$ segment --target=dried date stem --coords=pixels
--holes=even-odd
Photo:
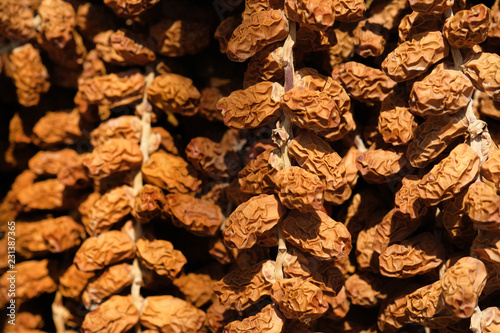
[[[289,25],[289,34],[284,43],[283,52],[285,78],[284,87],[286,92],[294,87],[294,79],[295,75],[294,64],[293,49],[296,39],[296,23],[290,20]],[[279,137],[284,138],[284,142],[281,146],[280,157],[282,161],[283,168],[291,167],[291,163],[288,151],[288,144],[293,138],[293,133],[291,120],[284,114],[277,124],[275,131]],[[279,280],[283,279],[283,264],[287,253],[287,249],[281,223],[277,226],[278,238],[278,253],[276,258],[275,275],[276,279]]]
[[[151,133],[152,105],[147,101],[147,88],[154,78],[154,72],[150,70],[145,79],[145,86],[143,99],[136,107],[136,108],[142,116],[141,118],[142,128],[140,147],[143,157],[143,163],[146,163],[149,158],[149,145]],[[131,287],[131,294],[133,302],[139,311],[139,313],[142,313],[143,305],[143,300],[140,293],[140,289],[143,283],[142,271],[141,271],[138,258],[137,257],[133,259],[132,267],[133,281]],[[134,196],[143,188],[143,182],[142,171],[139,170],[134,179]],[[135,241],[140,238],[142,231],[142,226],[140,222],[135,221],[134,226],[134,231]],[[141,326],[139,322],[135,328],[135,332],[140,333],[141,331]]]

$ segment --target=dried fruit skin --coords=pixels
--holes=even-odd
[[[272,292],[272,298],[278,305],[281,312],[289,319],[296,319],[303,321],[313,320],[320,317],[327,311],[329,307],[328,303],[322,301],[323,293],[318,286],[306,280],[297,277],[279,280],[273,285]]]
[[[433,167],[431,171],[424,176],[417,185],[420,196],[427,205],[435,205],[440,202],[456,195],[476,178],[479,170],[479,156],[471,147],[466,144],[459,144],[450,152],[449,156],[444,159]]]
[[[408,146],[406,155],[408,160],[413,167],[422,168],[426,166],[433,160],[439,156],[453,140],[465,134],[467,130],[468,124],[463,115],[463,111],[451,115],[437,116],[427,118],[423,123],[418,126],[415,132],[415,138]]]
[[[481,176],[487,180],[495,184],[497,190],[500,190],[500,150],[496,150],[488,154],[488,158],[481,166]]]
[[[261,299],[261,298],[271,294],[272,287],[272,283],[267,281],[262,271],[266,264],[266,262],[263,262],[244,269],[240,268],[231,271],[221,280],[215,283],[213,289],[221,304],[228,308],[234,309],[241,311],[247,308]]]
[[[182,252],[174,249],[173,245],[169,241],[161,240],[149,240],[142,238],[136,242],[136,253],[142,265],[149,270],[154,270],[159,275],[168,277],[168,278],[173,279],[178,275],[187,261]]]
[[[127,18],[131,18],[139,15],[159,2],[159,0],[143,0],[139,1],[129,0],[104,0],[104,4],[111,8],[115,14],[121,17]]]
[[[137,194],[135,197],[132,212],[131,212],[134,217],[138,222],[142,223],[146,223],[159,216],[162,212],[167,203],[165,196],[163,192],[159,187],[149,184],[145,184]]]
[[[411,41],[407,41],[401,44],[386,57],[382,64],[382,68],[391,79],[397,82],[407,81],[427,71],[435,63],[448,56],[449,48],[442,35],[438,30],[414,35]]]
[[[257,52],[266,46],[275,42],[283,40],[288,36],[288,21],[280,10],[269,10],[267,11],[257,11],[253,13],[234,30],[231,38],[228,43],[226,53],[230,60],[240,62],[242,62],[253,56]]]
[[[489,307],[481,311],[480,328],[480,332],[485,333],[494,333],[500,329],[500,309],[497,307]]]
[[[424,215],[428,211],[426,206],[419,196],[419,194],[416,186],[420,180],[419,176],[410,175],[406,176],[402,179],[402,185],[400,189],[395,193],[395,206],[398,212],[405,215],[409,216],[413,220]]]
[[[134,257],[134,244],[127,234],[123,232],[115,230],[113,230],[101,234],[96,237],[87,238],[74,256],[74,262],[80,270],[88,272],[102,269],[109,265],[114,264],[126,259],[130,259]]]
[[[33,183],[27,186],[20,191],[17,196],[17,202],[22,210],[22,211],[27,212],[35,210],[65,210],[73,206],[77,202],[78,198],[73,191],[66,189],[64,185],[56,179],[48,179]]]
[[[107,62],[110,63],[123,66],[132,65],[138,65],[143,66],[155,60],[156,58],[153,47],[146,37],[146,36],[134,33],[124,29],[120,29],[116,31],[110,30],[102,32],[96,35],[93,40],[96,45],[96,49],[102,59]]]
[[[172,57],[178,57],[195,54],[203,50],[210,44],[211,36],[210,37],[211,27],[203,23],[184,20],[163,20],[150,27],[150,35],[156,40],[158,53],[165,56]]]
[[[470,48],[485,41],[487,37],[490,17],[490,9],[483,4],[479,4],[467,10],[458,11],[454,16],[447,19],[443,28],[443,33],[449,44],[455,48]]]
[[[62,216],[62,217],[46,219],[34,222],[18,222],[16,226],[16,252],[28,259],[35,257],[43,256],[49,253],[61,253],[81,244],[83,238],[85,238],[85,234],[81,225],[77,223],[69,216]]]
[[[339,21],[346,22],[354,22],[358,21],[362,19],[366,9],[365,2],[361,0],[346,0],[344,1],[334,1],[335,19]]]
[[[460,71],[448,69],[440,69],[429,74],[423,80],[414,83],[411,91],[409,104],[411,112],[416,115],[424,117],[435,116],[439,116],[445,113],[454,113],[467,106],[474,92],[474,88],[471,81]]]
[[[139,311],[134,304],[131,296],[120,296],[116,295],[100,305],[97,309],[87,314],[82,324],[81,332],[85,333],[98,332],[124,332],[133,328],[139,321]]]
[[[432,322],[434,318],[438,318],[438,314],[443,310],[444,306],[440,300],[442,292],[443,291],[441,281],[437,281],[432,284],[423,287],[416,290],[412,293],[406,296],[407,311],[409,320],[423,325],[435,327],[436,324]]]
[[[345,285],[346,291],[353,304],[369,308],[377,306],[381,301],[387,297],[383,287],[383,282],[379,280],[374,276],[369,274],[353,274],[346,280]]]
[[[145,181],[173,193],[191,193],[197,191],[201,184],[201,181],[197,178],[197,174],[189,164],[180,157],[161,151],[152,154],[147,162],[143,164],[141,171],[142,170]]]
[[[286,212],[286,209],[281,204],[275,195],[260,194],[262,195],[252,197],[246,202],[238,206],[231,214],[226,221],[224,233],[224,242],[228,247],[240,249],[251,248],[263,234],[270,230],[277,225]]]
[[[299,166],[308,171],[319,176],[324,185],[325,191],[324,193],[325,201],[332,201],[335,194],[344,188],[346,184],[345,175],[345,167],[340,156],[332,149],[328,143],[316,135],[303,131],[292,141],[288,148],[289,155],[297,162]]]
[[[464,210],[473,222],[475,222],[475,227],[479,229],[494,232],[498,232],[500,225],[500,197],[495,189],[482,182],[476,182],[470,185],[464,198]]]
[[[333,70],[332,75],[334,78],[338,77],[342,82],[349,94],[360,101],[367,103],[371,103],[382,102],[389,94],[396,85],[396,83],[392,80],[381,70],[367,66],[363,64],[351,61],[342,64]]]
[[[87,214],[82,216],[82,221],[86,228],[87,233],[92,236],[95,236],[110,229],[132,211],[133,193],[133,188],[126,185],[115,188],[101,196],[93,205],[89,210]]]
[[[173,283],[184,295],[186,300],[190,303],[197,307],[200,307],[207,303],[211,299],[213,295],[213,291],[212,289],[214,282],[208,274],[202,274],[190,273],[174,280]]]
[[[278,172],[275,177],[276,188],[275,192],[284,206],[290,209],[296,209],[302,212],[310,212],[320,210],[322,206],[324,198],[323,195],[324,191],[324,187],[319,177],[299,167],[292,166],[279,171]]]
[[[35,37],[37,33],[35,26],[34,18],[35,14],[34,11],[39,4],[28,5],[22,1],[13,0],[0,2],[0,35],[14,41],[24,41],[29,40]]]
[[[80,124],[81,117],[76,110],[71,111],[66,111],[48,112],[34,125],[31,137],[34,144],[41,148],[46,149],[53,148],[62,145],[70,145],[75,144],[84,138]]]
[[[395,244],[390,246],[380,255],[379,259],[380,273],[385,276],[400,278],[408,278],[416,275],[424,274],[439,266],[442,262],[444,257],[443,248],[430,233],[424,233],[404,241],[399,244]]]
[[[238,174],[240,188],[242,192],[253,194],[273,193],[275,188],[274,177],[277,171],[277,170],[270,165],[268,161],[272,153],[273,149],[269,149],[259,154],[255,159],[249,161],[245,167]]]
[[[16,289],[15,296],[17,302],[23,302],[40,296],[46,293],[51,293],[57,290],[57,284],[51,276],[51,272],[55,269],[54,268],[47,258],[39,261],[33,260],[16,263]],[[1,276],[0,283],[0,289],[1,293],[0,304],[2,308],[9,302],[12,296],[12,292],[9,292],[10,286],[10,281],[6,279],[12,274],[7,272]]]
[[[98,146],[89,154],[85,158],[83,162],[84,165],[88,170],[90,176],[99,179],[108,177],[117,172],[127,171],[135,169],[140,167],[142,163],[142,154],[139,146],[134,140],[120,139],[110,139],[103,144]]]
[[[244,81],[243,86],[245,89],[259,82],[265,81],[282,82],[284,74],[284,67],[282,62],[283,54],[283,48],[279,42],[268,46],[256,53],[250,60],[246,71],[244,75]]]
[[[224,122],[228,127],[237,129],[250,128],[256,128],[267,124],[281,115],[281,109],[279,99],[283,92],[283,87],[278,83],[266,82],[261,82],[242,90],[237,90],[231,93],[228,97],[224,97],[219,100],[217,104],[217,108],[222,114],[224,118]]]
[[[198,236],[214,236],[217,232],[223,219],[223,216],[220,207],[208,201],[196,198],[187,194],[176,193],[174,194],[169,194],[165,197],[167,202],[166,209],[166,213],[172,217],[173,224],[178,227],[182,227],[194,234]]]
[[[76,24],[75,17],[75,12],[72,6],[67,2],[60,0],[42,0],[38,9],[38,12],[41,18],[41,28],[44,39],[56,45],[60,48],[64,48],[66,45],[72,38],[71,32]]]
[[[445,272],[441,280],[443,289],[442,298],[447,308],[454,313],[454,315],[460,318],[467,318],[471,317],[475,307],[477,306],[479,296],[485,286],[487,274],[485,266],[480,260],[470,257],[463,257]]]
[[[186,77],[177,74],[167,73],[155,77],[152,83],[148,86],[147,93],[149,101],[154,105],[166,112],[178,113],[182,115],[191,116],[197,112],[196,106],[200,97],[200,93],[193,84],[192,80]]]
[[[96,274],[93,272],[86,272],[79,270],[75,264],[72,264],[63,274],[59,279],[59,285],[58,289],[64,297],[77,299],[81,294],[85,288],[88,282]]]
[[[332,26],[335,20],[335,12],[334,5],[335,1],[330,0],[326,1],[316,0],[291,0],[285,2],[285,12],[288,19],[299,23],[301,27],[306,27],[312,30],[316,30],[323,31]]]
[[[14,49],[9,55],[5,67],[6,74],[11,77],[15,84],[18,102],[23,106],[28,107],[33,106],[38,104],[42,93],[46,93],[50,89],[49,75],[47,69],[42,62],[39,51],[29,43]]]
[[[356,166],[365,180],[370,183],[386,183],[392,181],[401,177],[401,175],[408,163],[404,155],[403,151],[390,148],[388,149],[376,149],[368,150],[360,154],[356,159]]]
[[[282,98],[282,103],[285,113],[295,125],[310,130],[318,132],[325,131],[329,131],[340,126],[341,120],[341,116],[350,110],[351,106],[350,100],[347,94],[340,84],[329,77],[324,77],[317,79],[313,72],[313,75],[306,75],[296,86],[285,93]],[[309,78],[319,81],[312,84],[308,84]]]
[[[500,56],[494,53],[482,52],[473,56],[461,66],[462,71],[469,77],[476,88],[484,92],[496,101],[500,101]]]
[[[445,10],[449,8],[454,4],[454,0],[409,0],[409,3],[414,12],[422,12],[430,14],[442,14]]]
[[[186,152],[187,158],[196,169],[215,179],[222,180],[226,180],[236,176],[240,168],[240,162],[236,153],[219,143],[214,142],[208,138],[202,137],[194,137],[189,143],[186,148]]]
[[[224,327],[223,333],[257,333],[261,332],[276,333],[281,333],[284,323],[284,319],[278,311],[274,305],[270,304],[265,306],[262,310],[255,315],[244,319],[241,321],[233,321]]]
[[[398,27],[399,33],[399,42],[402,43],[407,40],[412,39],[414,35],[422,32],[431,30],[434,31],[438,31],[442,29],[443,22],[443,18],[438,15],[429,14],[413,11],[413,12],[403,17]]]
[[[348,255],[352,249],[351,236],[346,227],[342,223],[337,222],[321,211],[317,211],[313,213],[301,213],[297,211],[292,211],[283,222],[283,232],[287,240],[295,246],[306,252],[311,254],[317,258],[325,260],[340,259]]]
[[[489,266],[496,265],[500,262],[500,237],[498,233],[494,233],[487,231],[479,230],[478,234],[474,240],[471,249],[475,256],[483,262]]]
[[[206,317],[205,313],[184,300],[168,295],[163,296],[151,296],[146,298],[145,305],[140,318],[141,325],[158,331],[162,333],[197,333],[201,328]]]
[[[235,16],[230,16],[221,21],[218,26],[214,34],[214,38],[218,40],[221,53],[225,54],[226,52],[228,43],[231,37],[233,32],[241,23],[241,18],[237,15],[233,15]]]

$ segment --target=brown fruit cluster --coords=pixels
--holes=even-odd
[[[0,169],[6,175],[0,191],[0,308],[9,315],[0,322],[1,330],[9,333],[76,332],[212,333],[285,332],[394,333],[398,332],[493,333],[500,329],[500,148],[500,2],[442,0],[218,0],[214,1],[150,0],[5,0],[0,2],[0,75],[3,139],[0,143]]]

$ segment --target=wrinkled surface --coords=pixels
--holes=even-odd
[[[197,191],[202,182],[198,179],[195,171],[185,160],[178,156],[167,153],[163,151],[159,151],[152,154],[147,162],[142,165],[142,171],[145,181],[168,191],[176,193],[189,193]]]
[[[28,212],[36,210],[65,210],[72,206],[77,202],[78,198],[75,193],[66,189],[64,185],[56,179],[49,179],[45,180],[42,180],[29,185],[22,189],[20,191],[17,195],[17,201],[23,211]]]
[[[213,290],[212,290],[214,282],[208,274],[202,274],[190,273],[174,280],[173,283],[182,293],[187,301],[197,307],[200,307],[207,303],[213,296]]]
[[[477,306],[478,300],[486,282],[487,273],[484,265],[480,260],[470,257],[463,257],[445,272],[441,280],[443,292],[442,297],[446,307],[456,316],[460,318],[467,318],[471,317],[475,307]]]
[[[421,199],[416,186],[420,180],[419,176],[411,175],[405,176],[402,180],[402,185],[400,189],[395,193],[395,207],[399,213],[409,216],[413,220],[424,215],[427,211],[427,207]]]
[[[159,0],[139,0],[141,1],[133,0],[104,0],[104,4],[111,8],[115,14],[121,17],[127,18],[134,17],[139,15],[159,2]]]
[[[458,144],[450,153],[450,154],[433,167],[417,184],[417,188],[420,196],[427,205],[435,205],[442,201],[450,198],[457,194],[474,180],[476,179],[479,171],[479,156],[471,147],[466,144]]]
[[[267,149],[248,162],[246,166],[238,173],[238,181],[242,192],[247,193],[254,194],[273,193],[275,185],[274,180],[274,175],[276,174],[277,170],[270,165],[269,160],[272,153],[273,149]]]
[[[317,211],[313,213],[302,213],[298,211],[292,211],[286,218],[283,223],[283,232],[287,240],[294,245],[306,252],[320,259],[327,260],[343,258],[349,254],[352,248],[351,240],[351,236],[346,227],[342,223],[337,222],[321,211]]]
[[[78,143],[83,137],[82,129],[80,126],[80,117],[77,111],[73,110],[74,111],[66,111],[48,112],[33,126],[33,132],[31,137],[34,144],[41,148],[47,149],[56,147],[62,145],[70,145]]]
[[[441,32],[437,31],[425,32],[427,33],[416,34],[412,39],[401,44],[386,57],[382,64],[382,68],[391,79],[397,82],[407,81],[427,71],[435,63],[448,56],[449,48],[445,42]]]
[[[253,55],[264,47],[275,42],[283,40],[288,36],[288,22],[281,11],[277,10],[269,10],[267,11],[256,11],[249,16],[234,30],[231,38],[228,43],[226,53],[230,60],[235,61],[242,62],[253,56]]]
[[[240,169],[240,162],[236,153],[227,147],[219,143],[214,142],[208,138],[202,137],[196,137],[190,141],[186,148],[186,152],[187,158],[195,168],[212,178],[222,180],[226,180],[235,177]]]
[[[315,135],[304,131],[294,138],[288,148],[289,155],[305,170],[317,175],[324,184],[324,197],[325,201],[332,201],[335,195],[342,190],[346,184],[345,175],[346,170],[341,158],[330,146],[326,141]]]
[[[162,212],[167,203],[165,196],[163,192],[159,187],[149,184],[145,184],[137,194],[134,199],[133,207],[131,212],[134,217],[138,222],[142,223],[146,223],[155,218],[159,216]]]
[[[166,199],[167,203],[165,212],[171,216],[173,224],[178,227],[182,227],[194,234],[198,236],[214,236],[217,232],[223,219],[223,216],[220,207],[206,200],[196,198],[187,194],[176,193],[174,194],[167,194]]]
[[[143,66],[155,60],[156,56],[152,49],[154,48],[152,44],[147,38],[147,37],[124,29],[120,29],[115,31],[110,30],[102,32],[96,35],[93,40],[96,45],[96,49],[102,59],[109,63],[123,66],[132,65],[138,65]]]
[[[290,209],[296,209],[302,212],[310,212],[320,210],[322,206],[324,198],[324,188],[323,184],[317,175],[311,173],[299,167],[292,166],[284,169],[277,172],[275,178],[276,187],[275,191],[283,205]]]
[[[82,216],[82,221],[88,234],[92,236],[98,235],[105,231],[109,230],[116,224],[132,211],[133,199],[133,190],[130,186],[124,185],[123,186],[117,187],[102,195],[99,199],[95,201],[88,211],[87,214]]]
[[[82,77],[78,82],[78,92],[75,97],[75,103],[83,114],[89,107],[89,105],[94,105],[103,106],[109,108],[113,108],[135,102],[142,98],[145,84],[143,75],[137,71],[133,70],[127,71],[116,74],[114,73],[111,74],[91,77]]]
[[[320,0],[290,0],[285,2],[285,12],[288,19],[299,23],[301,27],[306,27],[312,30],[318,30],[323,31],[332,26],[335,21],[335,12],[334,5],[335,1],[331,0],[324,1]]]
[[[142,131],[141,119],[136,116],[129,116],[125,115],[116,118],[110,119],[102,123],[95,129],[91,133],[90,143],[91,141],[92,146],[96,147],[103,144],[109,139],[120,138],[133,140],[139,143]]]
[[[417,124],[413,115],[410,111],[402,97],[396,94],[390,94],[382,103],[378,120],[378,131],[382,136],[384,141],[395,146],[408,144],[414,137]]]
[[[284,94],[282,98],[282,103],[285,113],[295,125],[317,132],[330,130],[339,127],[342,115],[350,110],[351,105],[349,97],[343,87],[331,78],[323,76],[313,72],[311,76],[307,74],[291,89]]]
[[[463,71],[471,80],[476,88],[484,92],[496,101],[500,101],[500,55],[493,53],[481,52],[473,56],[466,62],[461,67]]]
[[[87,309],[92,309],[108,297],[118,293],[126,287],[132,284],[133,281],[132,268],[129,264],[125,263],[109,267],[97,278],[89,282],[82,294],[82,301]]]
[[[457,48],[470,48],[485,41],[487,37],[490,17],[490,10],[485,4],[479,4],[467,10],[458,11],[453,17],[448,18],[445,23],[443,29],[443,33],[450,46]]]
[[[374,275],[361,273],[351,275],[345,282],[345,287],[347,295],[353,304],[369,308],[377,306],[379,303],[387,297],[387,292],[384,287],[384,283]]]
[[[369,103],[372,102],[381,102],[386,98],[395,86],[396,82],[392,81],[382,70],[370,67],[360,63],[351,61],[342,64],[333,70],[332,76],[336,79],[337,75],[342,82],[349,94],[353,97],[363,102]]]
[[[237,207],[226,220],[224,234],[224,241],[227,246],[239,249],[251,248],[263,234],[270,230],[277,224],[287,211],[281,204],[275,195],[260,194],[262,195],[252,197],[246,202]]]
[[[365,2],[362,0],[346,0],[344,1],[334,1],[335,19],[339,21],[346,22],[353,22],[358,21],[362,19],[366,9]]]
[[[284,67],[282,62],[283,54],[283,48],[279,43],[275,43],[264,48],[255,54],[250,60],[246,71],[244,75],[244,88],[247,88],[259,82],[265,81],[282,82],[284,74]]]
[[[476,182],[470,185],[464,198],[464,210],[473,222],[475,222],[475,227],[484,230],[494,232],[498,232],[500,225],[500,197],[495,189],[482,182]]]
[[[436,282],[418,289],[406,296],[407,311],[409,320],[424,325],[431,325],[433,317],[438,317],[438,313],[442,311],[444,307],[444,305],[441,300],[442,286],[441,281],[436,281]]]
[[[211,38],[211,27],[203,23],[185,20],[163,20],[150,27],[150,34],[157,44],[157,51],[162,55],[170,57],[178,57],[195,54],[203,50],[209,45]]]
[[[47,69],[42,62],[42,61],[39,51],[32,46],[33,45],[29,43],[22,46],[17,47],[9,54],[5,69],[8,76],[12,78],[16,87],[17,98],[19,103],[26,107],[37,105],[40,99],[40,95],[47,92],[50,88],[49,75]]]
[[[272,298],[278,305],[281,312],[289,319],[297,319],[302,321],[311,320],[318,318],[327,311],[329,307],[328,303],[323,302],[323,291],[313,283],[298,277],[279,280],[273,285],[272,292]]]
[[[481,333],[493,333],[499,330],[500,328],[500,309],[497,307],[489,307],[481,311],[480,327]]]
[[[182,115],[190,116],[194,115],[197,111],[196,107],[200,98],[200,93],[194,85],[191,79],[177,74],[167,73],[155,77],[152,83],[148,86],[147,91],[148,98],[151,103],[165,112],[169,112],[178,113]]]
[[[449,8],[454,4],[454,0],[409,0],[409,3],[413,11],[418,12],[422,12],[430,14],[442,14],[445,10]]]
[[[46,219],[34,222],[23,222],[19,221],[16,225],[16,252],[27,259],[34,257],[38,257],[52,253],[58,253],[66,251],[76,246],[80,245],[85,236],[82,226],[76,222],[69,216],[62,216],[62,217]]]
[[[76,253],[73,261],[81,271],[93,271],[102,269],[109,265],[117,263],[123,260],[133,258],[135,253],[134,244],[127,234],[120,231],[115,230],[111,231],[105,232],[96,237],[91,237],[86,239]]]
[[[93,272],[86,272],[79,270],[75,264],[72,264],[61,276],[59,279],[59,284],[58,289],[64,297],[73,298],[75,299],[79,297],[85,288],[88,282],[96,274]]]
[[[429,74],[422,81],[414,82],[410,96],[409,104],[411,112],[422,117],[439,116],[445,113],[454,113],[463,107],[467,106],[474,92],[474,88],[471,81],[464,74],[459,71],[450,69],[440,69]]]
[[[99,179],[108,177],[117,172],[127,171],[135,169],[140,167],[142,163],[142,155],[138,143],[133,140],[121,139],[110,139],[103,144],[96,147],[91,153],[87,155],[83,161],[84,166],[88,169],[89,175],[95,178]]]
[[[483,262],[489,265],[497,265],[500,261],[500,236],[498,233],[494,233],[487,231],[479,230],[478,234],[474,240],[471,249],[477,258]]]
[[[221,304],[228,308],[234,309],[241,311],[247,308],[264,297],[271,294],[272,285],[265,277],[262,270],[266,262],[262,262],[247,268],[238,268],[231,271],[221,280],[216,283],[215,284],[213,289]]]
[[[139,311],[134,304],[131,296],[120,296],[116,295],[100,305],[97,309],[87,314],[82,324],[81,332],[85,333],[98,332],[124,332],[133,328],[139,321]]]
[[[51,293],[57,290],[57,284],[53,277],[50,274],[55,267],[53,265],[47,258],[39,261],[33,260],[16,263],[15,295],[16,301],[21,302],[29,300],[40,296],[46,293]],[[6,278],[11,277],[11,273],[5,272],[0,278],[0,304],[3,308],[11,299],[12,292],[9,292],[10,286],[10,281]]]
[[[423,168],[440,155],[453,140],[465,134],[468,126],[467,122],[464,118],[461,110],[455,114],[449,115],[429,117],[422,123],[418,126],[415,132],[415,138],[408,146],[406,155],[411,165],[417,168]]]
[[[168,295],[162,296],[151,296],[146,298],[145,305],[140,318],[140,324],[146,327],[164,333],[197,333],[201,328],[206,317],[205,313],[184,300]]]
[[[142,238],[136,242],[136,253],[142,265],[149,270],[154,270],[158,275],[165,276],[173,280],[179,273],[187,261],[182,252],[175,250],[171,242],[164,240],[149,240]]]
[[[442,247],[430,233],[422,233],[422,234],[406,240],[398,244],[391,245],[380,255],[379,260],[380,273],[385,276],[400,278],[408,278],[417,275],[425,274],[437,267],[443,262],[444,256],[444,251]]]
[[[41,19],[41,31],[45,40],[56,45],[60,48],[64,48],[66,45],[72,38],[71,32],[76,25],[75,16],[75,12],[70,3],[60,0],[42,0],[38,9],[38,13]]]
[[[414,35],[427,31],[440,31],[442,27],[444,19],[438,15],[429,14],[413,11],[413,12],[404,16],[401,21],[398,27],[399,35],[399,43],[412,39]]]
[[[359,171],[365,180],[370,183],[386,183],[397,179],[401,177],[401,174],[404,174],[404,170],[408,163],[402,150],[398,150],[391,148],[387,149],[376,149],[368,150],[360,154],[356,159],[356,165]]]
[[[223,333],[258,333],[262,332],[273,333],[281,333],[284,323],[284,319],[278,311],[274,305],[270,304],[265,306],[262,310],[255,315],[244,319],[241,321],[234,321],[224,327]]]
[[[233,91],[228,97],[224,97],[219,100],[217,104],[217,108],[222,114],[226,126],[237,129],[250,128],[256,128],[267,124],[281,115],[281,109],[279,99],[283,92],[283,87],[278,83],[274,83],[265,81],[256,84],[245,89]]]
[[[497,190],[500,190],[500,150],[496,150],[489,153],[488,158],[481,166],[481,176],[487,180],[495,184]]]

